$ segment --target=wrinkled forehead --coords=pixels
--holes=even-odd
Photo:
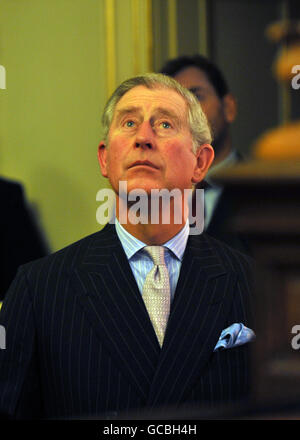
[[[143,113],[149,113],[154,112],[158,109],[164,109],[175,114],[184,121],[186,121],[187,111],[187,104],[185,98],[180,93],[173,89],[161,86],[151,88],[141,85],[139,85],[134,87],[125,93],[116,104],[113,119],[121,112],[127,109],[138,109]]]

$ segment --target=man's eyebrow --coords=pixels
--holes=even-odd
[[[165,108],[161,107],[158,107],[154,109],[153,114],[155,117],[166,117],[171,119],[176,122],[179,127],[182,123],[182,121],[180,117],[174,112]],[[136,106],[129,106],[116,111],[116,121],[120,121],[123,117],[129,114],[133,114],[134,113],[140,115],[142,114],[142,110],[140,107]]]
[[[124,109],[117,110],[116,115],[117,120],[119,120],[124,116],[131,113],[141,113],[141,111],[140,107],[134,106],[129,106],[131,107],[122,108]]]
[[[161,116],[169,118],[173,120],[179,125],[183,124],[182,123],[182,121],[180,117],[174,112],[170,110],[160,107],[159,107],[155,109],[154,114],[156,116]]]
[[[189,90],[191,92],[195,94],[195,93],[200,92],[206,90],[202,87],[200,86],[196,86],[194,87],[190,87]]]

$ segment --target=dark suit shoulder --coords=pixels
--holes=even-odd
[[[0,197],[2,198],[4,197],[8,199],[6,200],[11,200],[11,198],[18,198],[23,197],[23,189],[22,185],[18,182],[10,180],[4,178],[0,178]]]
[[[233,273],[236,278],[236,283],[234,287],[235,294],[234,298],[233,307],[234,310],[238,310],[240,307],[244,314],[242,322],[251,328],[255,328],[254,314],[253,295],[255,279],[255,263],[254,259],[238,250],[231,247],[225,243],[218,240],[203,232],[202,239],[205,242],[206,246],[219,261],[224,270]]]
[[[104,252],[107,240],[115,239],[114,229],[112,225],[106,225],[103,229],[87,236],[45,257],[36,260],[22,266],[22,269],[26,271],[29,274],[47,270],[48,268],[52,271],[71,269],[76,267],[87,259],[89,255],[93,254],[93,249],[95,249],[103,247]]]
[[[224,266],[229,270],[234,270],[238,272],[243,271],[252,272],[254,268],[254,260],[248,255],[237,249],[230,246],[226,243],[219,240],[213,237],[206,233],[201,234],[201,238],[207,245],[219,258]]]
[[[253,308],[252,299],[255,276],[255,260],[251,257],[210,236],[207,234],[203,234],[206,241],[211,247],[222,263],[225,269],[235,273],[237,277],[237,287],[244,298],[243,301],[247,302],[247,306],[244,307],[248,309],[249,315],[249,319],[253,320],[252,313]]]

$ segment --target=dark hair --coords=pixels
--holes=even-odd
[[[193,66],[200,69],[207,75],[208,79],[215,89],[218,96],[222,99],[229,91],[227,83],[222,73],[218,67],[204,56],[196,54],[192,56],[181,56],[177,58],[167,61],[161,69],[160,73],[173,77],[178,73],[188,67]]]

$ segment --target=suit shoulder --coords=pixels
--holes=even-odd
[[[22,270],[30,274],[38,273],[42,271],[48,272],[49,270],[54,271],[71,269],[84,259],[84,257],[93,245],[97,242],[101,242],[101,237],[104,237],[104,232],[101,230],[87,236],[55,252],[51,254],[36,260],[30,262],[22,266]]]
[[[222,261],[223,264],[229,269],[234,269],[239,270],[243,268],[243,267],[248,270],[252,271],[254,267],[254,261],[252,257],[244,253],[213,237],[205,233],[204,232],[203,238],[209,246],[218,256]]]
[[[23,187],[21,183],[4,178],[0,178],[0,193],[1,197],[6,197],[10,201],[11,197],[15,198],[19,198],[23,197]]]

